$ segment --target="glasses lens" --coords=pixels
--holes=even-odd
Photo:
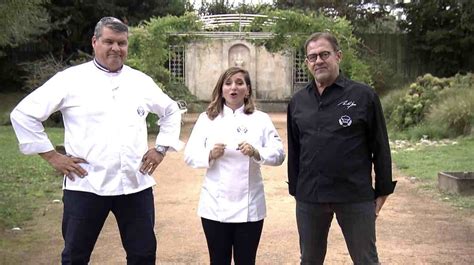
[[[319,57],[323,60],[325,60],[329,58],[330,54],[330,52],[326,51],[322,52],[319,54]]]
[[[318,55],[316,54],[311,54],[307,56],[308,61],[313,62],[315,62],[317,59]]]
[[[312,63],[317,61],[318,56],[323,60],[324,60],[328,59],[331,53],[332,52],[326,51],[324,51],[318,54],[310,54],[306,57],[309,62],[313,62]]]

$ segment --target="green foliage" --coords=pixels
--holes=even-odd
[[[387,60],[387,56],[380,54],[375,53],[366,47],[367,46],[361,45],[360,52],[362,60],[368,65],[370,74],[373,81],[373,86],[375,90],[379,95],[383,95],[393,90],[399,90],[399,88],[404,86],[404,79],[401,75],[397,73],[393,66],[393,62]]]
[[[275,0],[275,7],[279,9],[296,9],[308,11],[316,11],[317,13],[325,15],[329,17],[335,17],[344,18],[351,22],[354,28],[354,32],[386,32],[395,32],[399,30],[396,23],[395,17],[390,14],[390,10],[394,8],[395,4],[385,1],[371,1],[349,0],[345,1],[323,0],[315,0],[311,1],[297,0],[290,1],[286,0]],[[370,6],[366,5],[370,2]]]
[[[187,33],[197,31],[202,28],[202,24],[198,21],[198,17],[192,13],[187,13],[182,17],[168,16],[160,18],[153,18],[137,27],[132,28],[129,40],[129,49],[128,64],[148,74],[156,81],[161,84],[162,89],[174,99],[185,99],[190,97],[189,93],[185,90],[181,89],[173,90],[173,85],[169,85],[170,75],[167,65],[169,57],[169,49],[170,45],[183,45],[192,40],[200,38]]]
[[[405,6],[405,10],[407,14],[406,20],[401,20],[400,26],[407,31],[413,47],[414,51],[434,67],[434,74],[440,76],[451,76],[459,72],[468,71],[472,71],[462,58],[469,55],[474,44],[474,1],[442,0],[425,0],[423,1],[412,1]]]
[[[198,15],[207,15],[230,14],[238,14],[236,13],[245,14],[260,14],[264,10],[274,8],[269,4],[258,4],[254,5],[252,4],[240,3],[235,6],[228,1],[230,0],[217,0],[219,1],[204,2],[204,0],[202,4],[198,11]]]
[[[23,89],[30,92],[37,88],[43,84],[54,75],[58,72],[63,70],[68,67],[64,61],[58,60],[51,55],[49,55],[43,58],[32,62],[22,63],[23,69],[27,74],[23,77],[25,80]]]
[[[257,45],[263,45],[269,52],[286,52],[300,49],[304,49],[304,44],[307,38],[314,32],[331,32],[339,41],[340,46],[343,53],[343,59],[341,63],[341,68],[345,75],[353,79],[372,85],[372,80],[368,65],[360,59],[359,53],[357,49],[361,41],[356,36],[352,34],[352,27],[347,19],[341,18],[331,18],[311,12],[303,13],[299,11],[283,10],[269,10],[264,13],[269,17],[255,19],[252,23],[251,30],[256,31],[272,32],[273,34],[270,39],[257,40],[251,41]]]
[[[435,77],[427,73],[425,76],[418,78],[416,82],[411,84],[407,92],[400,100],[392,112],[387,112],[386,114],[389,118],[389,123],[397,129],[402,130],[420,123],[424,118],[432,103],[437,100],[438,92],[449,85],[449,80]]]
[[[103,0],[93,1],[83,1],[77,0],[71,1],[55,0],[51,0],[51,4],[46,6],[51,16],[51,20],[59,22],[58,28],[45,37],[53,52],[56,57],[62,57],[66,58],[80,50],[92,55],[91,39],[93,35],[94,28],[99,19],[105,16],[113,16],[120,19],[130,26],[135,26],[152,16],[181,15],[185,13],[187,5],[185,0],[146,0],[112,1]]]
[[[382,98],[382,102],[388,122],[390,128],[397,131],[404,131],[404,136],[413,139],[418,139],[425,135],[431,138],[435,138],[456,137],[462,135],[471,135],[474,127],[474,75],[470,73],[466,75],[459,75],[449,78],[440,78],[434,77],[429,74],[418,78],[416,82],[402,90],[396,90],[391,92],[386,96]]]
[[[399,105],[401,101],[401,100],[408,92],[409,88],[410,87],[406,86],[398,89],[392,90],[387,94],[385,96],[381,97],[381,101],[386,118],[389,119],[391,115],[394,111]]]
[[[0,146],[2,146],[2,152],[0,152],[0,228],[10,228],[14,226],[20,226],[32,217],[33,212],[43,205],[41,202],[55,198],[59,199],[61,190],[62,178],[43,160],[38,156],[26,156],[20,153],[18,149],[18,143],[11,126],[0,126]],[[62,142],[63,129],[48,129],[48,134],[53,143],[57,144]]]
[[[432,108],[431,112],[428,114],[427,121],[428,122],[438,127],[444,128],[448,132],[450,136],[467,135],[471,134],[474,127],[474,88],[471,83],[470,89],[462,89],[457,91],[454,95],[450,96]],[[471,74],[471,80],[473,80],[473,76]]]
[[[390,131],[390,138],[395,139],[404,139],[408,140],[415,141],[422,139],[430,139],[434,140],[439,139],[445,139],[451,137],[444,127],[437,126],[427,122],[423,122],[413,126],[406,129],[402,131]]]
[[[49,1],[43,0],[31,0],[29,1],[17,0],[0,1],[0,24],[2,25],[2,29],[0,32],[0,55],[3,54],[2,48],[7,47],[14,47],[32,40],[37,36],[49,31],[51,27],[49,20],[49,16],[46,9],[41,5]]]

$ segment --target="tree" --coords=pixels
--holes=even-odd
[[[143,21],[155,16],[159,16],[174,15],[179,16],[184,14],[186,9],[190,7],[185,0],[117,0],[113,1],[103,0],[91,1],[93,0],[51,0],[51,2],[47,7],[50,13],[52,21],[60,24],[59,28],[51,32],[47,37],[52,50],[56,57],[61,58],[66,58],[80,50],[92,54],[91,39],[95,25],[100,18],[106,16],[113,16],[120,19],[130,26],[135,26]]]
[[[258,4],[254,5],[252,4],[240,3],[235,6],[229,3],[229,0],[219,0],[209,3],[204,1],[198,11],[199,15],[208,15],[231,14],[239,13],[244,14],[259,14],[263,12],[268,9],[273,9],[273,6],[269,4]]]
[[[390,12],[396,5],[386,0],[369,1],[355,0],[342,1],[336,0],[275,0],[275,6],[280,9],[298,9],[308,11],[312,11],[332,17],[344,17],[352,23],[354,31],[358,33],[372,31],[392,31],[396,30],[395,17],[391,16]]]
[[[474,44],[474,1],[444,0],[426,0],[424,1],[416,1],[405,5],[407,16],[406,20],[401,22],[400,26],[407,31],[414,53],[418,55],[426,62],[430,62],[433,67],[433,74],[441,77],[451,76],[458,72],[472,71],[464,57],[469,56],[472,58],[472,47]]]
[[[218,0],[210,3],[206,2],[203,2],[199,10],[198,11],[199,14],[204,15],[209,15],[228,14],[235,13],[233,5],[229,3],[229,0]]]
[[[100,18],[106,16],[113,16],[121,19],[130,26],[135,26],[154,16],[181,15],[192,8],[186,0],[88,0],[0,0],[0,21],[2,25],[6,25],[0,33],[0,56],[4,50],[5,57],[0,57],[0,84],[10,90],[21,90],[25,85],[20,76],[27,80],[35,77],[29,70],[34,69],[43,69],[46,62],[56,62],[66,65],[85,60],[84,55],[92,54],[91,40],[95,25]],[[55,69],[57,64],[53,64],[49,69]],[[38,82],[49,77],[45,75]],[[33,43],[41,40],[40,44]],[[25,44],[17,48],[21,44]]]
[[[47,1],[43,0],[33,0],[29,1],[17,0],[5,0],[0,3],[0,24],[2,25],[2,29],[0,32],[0,56],[5,55],[4,48],[9,47],[16,47],[29,41],[34,40],[34,38],[50,30],[49,16],[45,8],[41,5]]]

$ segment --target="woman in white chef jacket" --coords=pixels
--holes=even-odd
[[[193,168],[207,168],[201,192],[198,213],[201,219],[208,246],[211,264],[231,264],[232,252],[235,265],[242,264],[255,264],[256,255],[266,213],[264,190],[260,168],[260,164],[276,166],[281,165],[285,157],[282,141],[270,118],[267,114],[255,109],[249,73],[244,69],[232,66],[221,75],[212,93],[212,100],[205,113],[201,113],[194,127],[185,149],[185,162]]]

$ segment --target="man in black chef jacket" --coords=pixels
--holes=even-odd
[[[323,264],[327,248],[328,233],[334,213],[343,233],[353,264],[379,264],[376,244],[375,220],[389,194],[393,193],[396,183],[392,179],[390,150],[385,122],[380,101],[374,90],[367,85],[350,80],[340,73],[339,66],[342,59],[342,52],[339,47],[337,39],[330,33],[315,33],[308,38],[305,44],[306,57],[305,62],[314,79],[292,97],[287,109],[288,143],[288,170],[289,192],[296,200],[296,216],[300,242],[301,264]],[[375,173],[375,185],[372,184],[372,167]]]

